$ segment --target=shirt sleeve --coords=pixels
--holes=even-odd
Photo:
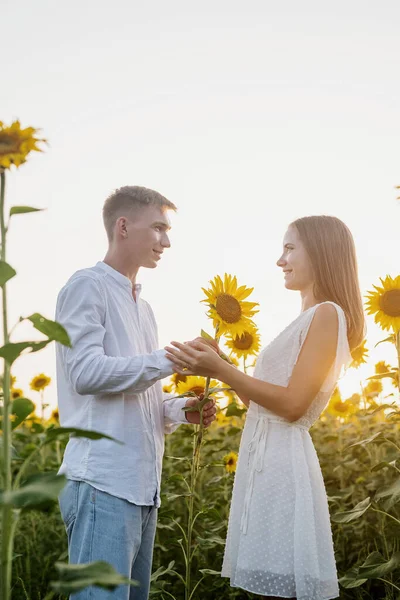
[[[88,276],[82,276],[75,279],[64,287],[59,294],[56,311],[56,320],[64,326],[70,336],[72,348],[57,344],[57,350],[61,356],[61,361],[66,377],[77,394],[84,395],[143,392],[157,381],[172,374],[173,370],[172,363],[166,358],[164,350],[157,350],[149,354],[129,357],[107,356],[104,350],[105,326],[105,299],[97,281]]]
[[[171,433],[176,430],[179,424],[188,424],[186,417],[185,411],[182,410],[186,403],[187,398],[169,398],[163,401],[164,419],[164,433],[167,434]]]

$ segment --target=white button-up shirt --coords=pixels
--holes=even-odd
[[[60,421],[61,426],[93,430],[107,434],[122,443],[105,439],[95,440],[73,437],[69,440],[60,471],[70,479],[85,481],[98,489],[140,505],[160,505],[160,483],[164,446],[164,433],[171,433],[179,423],[187,423],[184,411],[185,399],[164,400],[160,379],[173,373],[172,363],[165,357],[165,350],[158,350],[157,325],[150,305],[140,298],[140,285],[135,286],[136,302],[133,296],[132,283],[128,278],[103,262],[99,262],[93,267],[76,272],[58,294],[56,318],[70,334],[72,349],[56,343],[57,386]]]

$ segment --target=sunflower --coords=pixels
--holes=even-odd
[[[199,376],[186,376],[185,381],[181,381],[177,384],[176,388],[179,395],[189,392],[192,392],[199,396],[205,392],[206,382],[206,378]],[[210,380],[210,388],[216,387],[218,386],[218,382],[214,380]]]
[[[383,374],[388,372],[391,370],[391,366],[384,361],[380,361],[375,364],[375,373],[378,374]]]
[[[231,451],[230,453],[224,456],[223,461],[224,459],[225,468],[228,473],[234,473],[236,470],[238,456],[235,452]]]
[[[28,154],[32,151],[43,151],[36,145],[41,142],[47,141],[36,136],[38,130],[31,127],[21,129],[20,123],[17,119],[8,128],[0,120],[0,168],[7,169],[13,164],[17,167],[26,162]]]
[[[239,336],[229,336],[226,341],[227,346],[238,358],[245,357],[252,355],[256,355],[259,353],[261,345],[260,340],[260,336],[257,331],[256,327],[252,326],[245,331]]]
[[[11,374],[10,375],[10,386],[13,387],[14,387],[14,386],[16,382],[16,377]]]
[[[378,324],[385,330],[392,330],[396,333],[400,331],[400,275],[394,278],[388,276],[384,279],[380,278],[382,287],[373,286],[376,292],[368,292],[366,308],[368,314],[375,314],[374,320]]]
[[[164,385],[162,389],[164,393],[169,394],[173,392],[174,385],[173,383],[169,383],[171,384]]]
[[[327,407],[327,412],[333,416],[338,417],[344,418],[351,415],[354,411],[354,406],[351,402],[347,400],[343,401],[341,395],[340,390],[336,387],[330,399],[329,403]]]
[[[35,391],[40,391],[45,389],[51,382],[51,378],[42,373],[34,377],[30,383],[30,388]]]
[[[362,343],[351,351],[352,361],[350,364],[350,367],[355,368],[359,368],[361,364],[367,363],[368,351],[366,347],[366,340],[364,339]]]
[[[57,408],[52,411],[49,421],[48,419],[48,423],[50,424],[53,424],[58,425],[59,423],[59,413],[58,408]]]
[[[233,336],[240,336],[250,329],[254,325],[250,318],[258,311],[254,309],[259,304],[250,302],[244,301],[252,292],[254,288],[248,288],[245,286],[238,287],[237,281],[236,277],[226,274],[223,282],[220,276],[216,276],[211,282],[210,280],[211,288],[207,289],[202,288],[207,298],[201,301],[209,305],[208,316],[213,319],[213,323],[218,332],[218,336],[228,333]]]
[[[370,380],[366,386],[365,385],[364,391],[367,396],[373,397],[378,395],[382,392],[383,388],[382,382],[379,380]]]
[[[22,389],[16,388],[11,388],[11,396],[12,400],[16,400],[15,399],[24,397],[24,394]]]
[[[181,382],[185,382],[187,378],[187,376],[179,374],[180,373],[174,373],[171,377],[172,384],[174,385],[177,390],[177,388],[179,383]]]

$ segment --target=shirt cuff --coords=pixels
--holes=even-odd
[[[171,398],[164,401],[165,411],[165,415],[171,422],[183,424],[188,424],[186,417],[186,413],[183,409],[188,399],[189,398]]]
[[[158,350],[153,353],[157,360],[158,367],[161,372],[160,380],[171,375],[175,372],[174,365],[170,360],[166,358],[166,352],[163,348],[162,350]]]

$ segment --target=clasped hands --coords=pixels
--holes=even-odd
[[[218,344],[213,340],[207,340],[199,337],[194,340],[183,344],[175,341],[171,342],[171,346],[164,347],[167,353],[166,356],[174,365],[176,372],[184,376],[195,375],[215,377],[218,378],[218,365],[225,362],[220,358]],[[203,408],[203,423],[206,428],[215,420],[216,411],[215,404],[215,400],[210,399],[210,402],[206,403]],[[186,419],[193,424],[200,424],[200,412],[186,412]],[[185,407],[191,407],[196,405],[203,397],[189,399],[186,403]]]

